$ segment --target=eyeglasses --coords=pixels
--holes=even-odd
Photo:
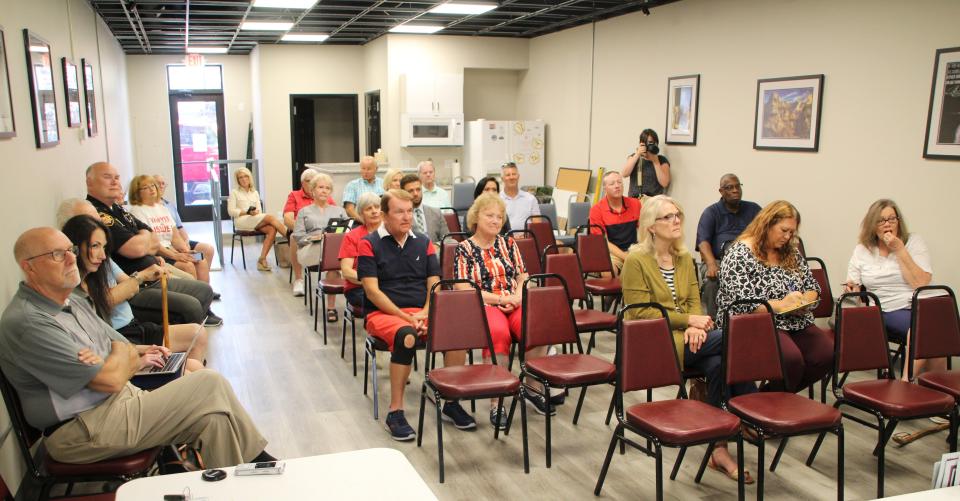
[[[38,258],[46,256],[50,256],[54,262],[63,262],[65,258],[67,252],[69,252],[75,257],[79,254],[79,250],[78,246],[73,246],[67,249],[58,249],[33,256],[26,259],[28,261]]]
[[[735,189],[740,190],[742,190],[743,186],[743,184],[739,183],[735,184],[728,184],[721,186],[721,189],[725,191],[730,191]]]
[[[157,189],[157,185],[155,184],[152,184],[148,185],[144,185],[139,188],[139,190],[144,191],[142,190]]]
[[[665,221],[669,223],[672,223],[679,220],[682,220],[683,216],[682,212],[675,212],[656,218],[656,221]]]
[[[892,217],[884,218],[880,219],[877,223],[877,226],[881,226],[885,224],[886,223],[895,223],[899,221],[899,217],[897,216],[890,216]]]

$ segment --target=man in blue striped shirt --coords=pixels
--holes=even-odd
[[[384,193],[383,182],[382,178],[376,177],[376,173],[378,168],[376,161],[372,156],[364,156],[360,162],[360,167],[361,177],[350,182],[344,187],[343,196],[343,206],[349,217],[354,219],[358,219],[355,208],[360,195],[371,191],[381,197]]]

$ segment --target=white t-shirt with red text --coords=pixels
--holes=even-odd
[[[173,231],[177,228],[174,220],[169,210],[162,203],[151,206],[143,205],[133,205],[129,206],[129,212],[135,216],[136,218],[150,226],[153,231],[159,238],[163,247],[168,248],[172,246],[172,241]]]

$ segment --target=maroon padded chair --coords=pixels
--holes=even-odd
[[[51,459],[41,442],[36,457],[30,449],[43,434],[28,423],[24,414],[19,396],[4,374],[0,370],[0,391],[10,418],[12,431],[26,465],[27,473],[35,484],[41,486],[37,498],[47,500],[52,486],[59,484],[67,484],[65,495],[69,496],[75,483],[126,481],[146,475],[156,462],[160,451],[160,447],[151,448],[131,455],[85,464],[62,463]]]
[[[825,263],[822,259],[814,257],[807,257],[806,261],[810,269],[812,275],[819,285],[821,290],[819,303],[812,311],[815,318],[832,318],[834,313],[835,303],[830,284]],[[831,377],[828,373],[821,382],[821,392],[820,399],[822,403],[826,403],[826,394],[828,385]],[[833,329],[827,328],[823,329],[832,342],[834,339],[834,333]],[[808,388],[808,397],[812,399],[814,394],[813,383]]]
[[[441,270],[441,280],[450,280],[454,279],[455,255],[456,249],[460,242],[469,237],[469,234],[460,232],[462,233],[449,233],[443,236],[441,240],[440,258]]]
[[[562,254],[550,254],[545,251],[544,260],[546,273],[559,275],[563,278],[568,288],[571,303],[575,301],[581,301],[581,306],[590,304],[590,300],[584,283],[581,265],[578,255],[574,253]],[[589,308],[574,309],[574,317],[578,333],[590,333],[586,354],[590,354],[596,342],[595,337],[597,331],[614,331],[617,324],[617,317],[610,313]],[[546,285],[558,285],[557,280],[548,280]]]
[[[615,311],[622,296],[622,290],[620,278],[615,276],[605,235],[605,229],[598,225],[585,225],[578,228],[576,238],[576,252],[580,259],[583,272],[585,276],[584,282],[586,290],[593,296],[610,296],[615,298],[611,305],[611,311]],[[590,233],[591,228],[599,228],[602,233],[596,234]],[[603,274],[608,272],[609,276],[586,277],[588,275]],[[585,230],[582,234],[581,229]]]
[[[515,230],[508,233],[516,242],[528,274],[529,275],[543,274],[543,268],[540,251],[538,251],[539,247],[535,234],[527,230]]]
[[[627,306],[619,312],[617,335],[617,372],[614,395],[618,424],[613,435],[593,494],[599,496],[616,444],[628,444],[655,458],[657,475],[656,488],[657,501],[663,500],[662,471],[662,446],[681,448],[670,479],[675,478],[687,447],[709,444],[695,481],[699,483],[715,442],[736,440],[739,469],[738,486],[738,499],[743,501],[745,493],[744,488],[743,441],[740,432],[740,419],[729,413],[700,401],[688,400],[683,385],[683,379],[666,310],[662,305],[655,303],[635,303]],[[623,394],[631,391],[648,390],[666,386],[680,386],[679,399],[640,403],[624,409]],[[660,311],[662,318],[624,321],[623,314],[630,309],[652,307]],[[647,448],[626,438],[626,429],[647,439]]]
[[[530,276],[523,284],[521,349],[519,349],[520,379],[524,386],[524,391],[539,395],[548,403],[550,396],[550,388],[582,388],[572,423],[577,423],[588,386],[613,383],[615,373],[614,365],[600,358],[584,354],[577,330],[565,280],[561,275],[548,274]],[[577,346],[577,353],[553,355],[527,359],[525,352],[534,347],[573,344]],[[551,411],[545,414],[546,466],[551,467]],[[538,287],[528,287],[532,281],[542,282],[548,279],[558,280],[559,285],[549,285]],[[543,384],[542,390],[533,388],[525,382],[526,377]],[[508,421],[512,420],[512,409]]]
[[[951,419],[955,419],[954,399],[947,394],[897,379],[893,372],[887,346],[881,307],[876,296],[868,292],[843,294],[840,299],[836,314],[835,369],[832,376],[834,393],[836,397],[835,408],[846,405],[875,416],[877,425],[857,416],[844,413],[844,417],[867,426],[878,431],[879,437],[874,452],[878,459],[877,498],[884,498],[884,478],[885,446],[900,421],[923,418],[951,413]],[[847,383],[841,386],[837,375],[857,371],[869,371],[874,370],[885,371],[885,378]],[[842,307],[843,303],[846,298],[873,299],[873,305]],[[812,465],[823,438],[822,432],[808,457],[807,464]]]
[[[731,309],[742,305],[754,308],[761,305],[768,311],[763,313],[751,313],[731,316],[729,308],[725,314],[721,372],[724,376],[725,387],[721,406],[741,418],[744,425],[755,431],[758,438],[749,441],[758,445],[757,499],[762,501],[765,469],[764,460],[765,441],[770,438],[781,437],[781,443],[769,468],[774,471],[789,437],[830,431],[838,436],[838,457],[837,490],[839,500],[843,499],[843,473],[844,469],[842,420],[840,411],[823,403],[788,392],[763,392],[739,395],[729,399],[729,385],[760,381],[784,381],[782,355],[771,306],[764,300],[745,299],[736,301],[731,305]]]
[[[949,368],[945,371],[932,371],[921,374],[916,378],[919,385],[952,395],[956,402],[956,411],[960,416],[960,371],[950,370],[950,357],[960,355],[960,321],[955,294],[948,286],[924,286],[915,291],[912,302],[911,356],[908,362],[908,374],[912,379],[914,372],[913,365],[916,359],[940,358],[947,357]],[[949,439],[952,452],[956,449],[959,422],[953,422]],[[920,294],[926,291],[942,291],[947,295],[920,298]]]
[[[553,224],[549,217],[541,215],[529,216],[525,222],[524,228],[534,234],[538,245],[538,255],[542,255],[549,250],[549,253],[554,254],[558,252],[556,239],[553,230]]]
[[[352,365],[353,369],[353,376],[356,377],[357,371],[356,338],[356,324],[358,320],[362,320],[366,317],[362,306],[355,306],[346,301],[342,322],[342,332],[341,355],[341,359],[345,359],[346,341],[346,330],[348,322],[351,327]]]
[[[340,271],[339,254],[342,243],[345,237],[345,233],[326,233],[324,237],[318,276],[318,283],[314,291],[314,305],[318,305],[317,300],[318,298],[320,307],[314,308],[314,330],[316,330],[318,319],[321,313],[326,314],[326,295],[339,295],[344,294],[345,279],[341,277],[324,278],[323,273]],[[323,321],[323,342],[327,345],[327,322]],[[305,273],[308,283],[305,290],[309,290],[310,272]]]
[[[442,280],[433,286],[431,290],[426,347],[427,353],[424,380],[422,384],[417,439],[417,446],[421,446],[427,390],[432,390],[436,413],[439,471],[439,482],[444,483],[444,471],[441,400],[455,400],[487,398],[498,398],[498,409],[502,408],[504,397],[511,397],[511,415],[522,395],[520,380],[508,370],[497,364],[479,288],[469,280]],[[436,353],[489,348],[491,355],[491,364],[468,365],[436,368]],[[524,472],[529,474],[526,413],[522,407],[521,418]],[[469,290],[444,290],[458,283],[471,285]],[[499,427],[494,426],[494,439],[499,439]],[[508,427],[503,434],[510,432]]]
[[[244,243],[243,238],[248,237],[255,237],[264,236],[264,233],[258,230],[237,230],[235,224],[235,220],[231,219],[232,230],[231,244],[230,263],[233,264],[234,260],[234,251],[236,242],[239,241],[241,249],[241,257],[243,265],[245,271],[247,268],[245,257]]]
[[[454,235],[453,238],[459,242],[467,238],[468,234],[463,231],[460,216],[454,208],[448,207],[439,209],[441,212],[450,234]]]

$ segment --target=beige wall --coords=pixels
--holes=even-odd
[[[0,308],[4,308],[16,290],[21,274],[11,255],[14,238],[28,228],[55,225],[55,209],[63,198],[85,195],[84,170],[92,162],[107,159],[120,165],[124,176],[131,172],[121,166],[130,165],[129,119],[123,54],[110,33],[84,0],[46,0],[39,2],[0,0],[0,23],[4,28],[17,137],[0,140],[0,153],[5,169],[3,181],[0,185],[0,199],[15,210],[0,222],[5,240],[0,256]],[[53,72],[59,121],[60,145],[39,151],[35,146],[22,30],[28,28],[49,42],[55,63]],[[84,57],[94,66],[100,134],[88,139],[83,128],[67,128],[60,57],[69,57],[77,66]],[[0,474],[10,487],[16,490],[24,470],[16,444],[9,434],[0,447]],[[0,435],[4,435],[10,424],[5,411],[0,409]]]
[[[935,269],[934,282],[960,287],[960,271],[951,266],[960,238],[942,229],[945,213],[939,209],[960,180],[957,162],[923,160],[922,149],[935,49],[956,46],[960,1],[925,0],[905,10],[900,2],[881,1],[865,6],[862,2],[763,0],[724,1],[688,0],[656,8],[649,17],[638,13],[615,18],[596,24],[596,50],[591,52],[590,25],[534,39],[530,51],[531,67],[521,82],[520,114],[541,114],[548,124],[548,180],[553,178],[559,165],[620,168],[643,128],[651,127],[664,134],[667,77],[697,73],[702,74],[697,146],[666,146],[674,178],[670,193],[685,205],[687,241],[692,247],[696,223],[704,207],[716,200],[719,175],[729,171],[737,172],[745,186],[745,197],[763,204],[782,197],[795,203],[803,214],[801,233],[810,254],[825,258],[834,287],[842,281],[865,208],[878,197],[892,197],[900,203],[912,230],[924,236],[931,248]],[[820,151],[815,153],[759,151],[752,148],[756,79],[825,73]],[[589,72],[592,52],[595,56],[593,103],[590,111]],[[592,122],[592,142],[586,142],[586,118]],[[583,68],[573,74],[565,68]]]
[[[513,120],[525,118],[517,116],[517,105],[520,71],[516,70],[482,69],[464,68],[464,74],[463,105],[464,109],[464,121],[470,121],[479,119],[496,120]]]
[[[158,173],[164,175],[170,185],[165,195],[171,201],[175,195],[173,189],[173,158],[168,87],[166,69],[169,64],[182,64],[184,56],[130,55],[126,57],[129,95],[132,104],[130,113],[133,139],[133,163],[131,167],[136,174],[151,174]],[[248,127],[252,117],[251,102],[250,56],[224,56],[205,56],[207,64],[222,64],[227,151],[228,159],[244,159],[246,152]],[[128,183],[130,179],[125,177],[122,182]]]

